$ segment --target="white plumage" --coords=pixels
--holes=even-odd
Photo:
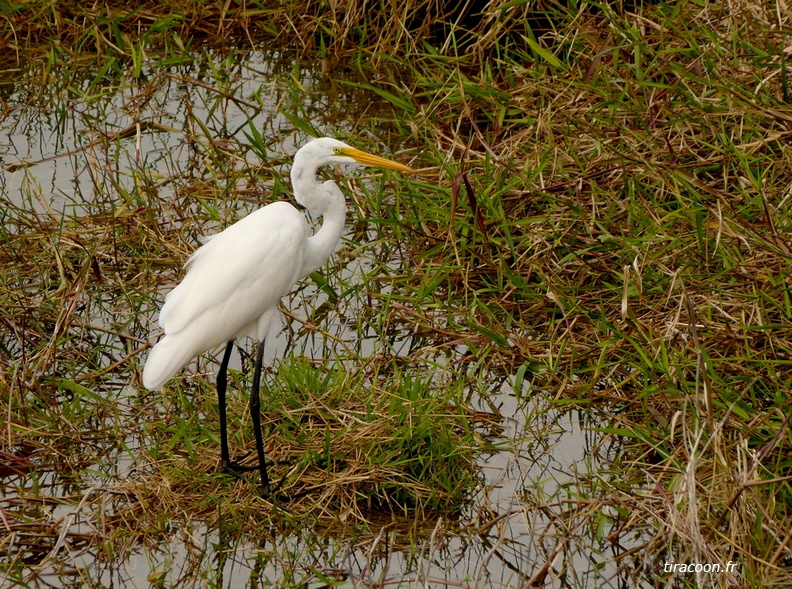
[[[410,168],[389,160],[363,152],[333,138],[319,138],[306,143],[295,155],[291,176],[295,199],[313,213],[322,216],[322,227],[313,233],[303,214],[290,204],[283,202],[272,203],[252,213],[213,237],[193,254],[186,264],[187,272],[181,283],[167,295],[160,313],[159,322],[164,335],[150,352],[143,370],[143,386],[149,390],[159,389],[194,357],[225,343],[227,347],[218,381],[218,395],[220,403],[222,470],[235,474],[248,468],[229,461],[225,419],[225,372],[233,340],[249,335],[264,343],[280,299],[289,292],[297,281],[319,268],[337,247],[345,224],[346,200],[334,181],[317,181],[317,169],[322,165],[355,163],[409,172]],[[257,386],[260,381],[262,348],[260,344],[254,374],[254,388],[251,392],[251,413],[254,421],[263,495],[270,495],[259,423]]]
[[[195,252],[186,263],[187,273],[181,283],[168,294],[160,314],[159,323],[165,335],[150,352],[143,373],[143,384],[148,390],[158,389],[196,356],[231,340],[249,336],[261,342],[267,334],[279,299],[288,293],[297,280],[303,277],[304,244],[311,234],[304,216],[288,203],[276,202],[257,210],[212,238]],[[271,260],[278,260],[278,264],[267,263]]]

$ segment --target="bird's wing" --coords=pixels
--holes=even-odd
[[[309,229],[303,215],[288,203],[278,202],[259,209],[215,236],[195,252],[188,262],[188,271],[182,282],[168,294],[160,314],[160,324],[166,334],[176,333],[198,321],[203,325],[202,331],[215,333],[217,344],[237,336],[239,331],[276,305],[281,297],[287,294],[299,276],[305,244]]]

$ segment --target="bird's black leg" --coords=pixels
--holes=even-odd
[[[260,387],[264,347],[264,339],[259,344],[257,352],[254,373],[252,388],[250,395],[250,410],[253,423],[256,442],[256,447],[259,463],[260,479],[260,492],[262,497],[267,498],[271,496],[271,491],[265,458],[260,415]]]
[[[227,422],[226,394],[227,390],[227,370],[234,342],[233,339],[227,343],[217,378],[217,390],[219,410],[220,431],[221,443],[221,472],[240,478],[240,473],[256,469],[258,467],[252,466],[244,466],[235,461],[231,461],[228,441]]]

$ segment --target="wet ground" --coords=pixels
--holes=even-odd
[[[412,545],[392,544],[393,529],[417,527],[415,515],[389,516],[358,535],[338,535],[306,526],[257,545],[196,520],[176,525],[168,540],[102,540],[102,519],[113,508],[100,499],[103,489],[137,473],[136,454],[145,443],[143,426],[122,446],[94,450],[95,461],[85,460],[85,475],[73,483],[60,476],[57,460],[47,460],[4,471],[0,503],[3,514],[49,521],[55,532],[45,550],[32,552],[4,580],[32,586],[296,586],[473,587],[527,587],[533,582],[552,587],[621,587],[639,565],[624,558],[625,552],[645,541],[641,536],[609,538],[608,519],[596,513],[615,508],[600,501],[599,489],[620,449],[590,431],[601,425],[596,414],[560,413],[547,403],[553,391],[515,390],[515,375],[472,369],[476,384],[469,397],[472,408],[493,416],[486,451],[477,458],[482,480],[469,507],[461,514],[422,521]],[[11,233],[36,230],[16,222],[20,219],[94,219],[125,208],[132,214],[142,214],[139,186],[153,187],[159,199],[179,201],[158,223],[177,228],[187,214],[216,208],[215,221],[203,224],[203,235],[185,235],[186,248],[277,194],[282,196],[290,190],[283,178],[290,156],[305,139],[308,125],[323,135],[355,138],[372,150],[400,147],[378,115],[377,97],[338,83],[291,62],[288,56],[251,53],[231,56],[204,54],[188,66],[149,71],[133,84],[120,78],[96,84],[101,65],[89,62],[40,87],[5,84],[7,111],[0,123],[0,185],[4,207],[16,220]],[[125,362],[156,329],[157,303],[177,277],[173,268],[162,267],[163,283],[151,286],[151,302],[132,307],[133,297],[112,293],[86,312],[94,348],[104,347],[98,366],[114,367],[97,395],[114,401],[118,412],[104,416],[107,424],[140,419],[129,399],[138,395],[132,360]],[[351,321],[367,303],[363,289],[353,289],[323,317],[322,334],[292,326],[282,331],[270,357],[299,354],[318,359],[338,353],[339,346],[362,359],[378,353],[382,338]],[[405,263],[398,250],[357,218],[351,205],[350,229],[338,262],[339,281],[353,286],[362,269],[379,265],[396,270]],[[444,367],[446,380],[467,363],[464,344],[438,355],[407,325],[393,328],[389,344],[397,355],[433,354],[431,364]],[[297,317],[316,319],[315,309],[328,302],[326,294],[308,286],[285,303]],[[260,176],[239,171],[235,198],[223,202],[206,196],[225,191],[211,180],[230,174],[207,174],[232,160],[238,170],[261,170]],[[19,457],[18,431],[5,430],[0,450]],[[11,334],[2,337],[10,354],[23,354],[26,346]],[[76,364],[63,363],[59,377],[81,382]],[[239,150],[250,142],[253,125],[266,140],[257,150]],[[23,385],[8,388],[13,399],[30,399]],[[31,306],[42,296],[32,284],[29,294]],[[91,424],[76,423],[87,430],[104,427],[91,416]],[[38,432],[57,447],[58,433]],[[13,560],[13,537],[4,548],[6,558]],[[217,151],[232,153],[231,159],[211,158]]]

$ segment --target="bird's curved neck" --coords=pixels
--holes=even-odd
[[[317,165],[306,165],[296,157],[291,175],[295,199],[300,204],[304,206],[313,214],[322,216],[322,225],[308,240],[301,274],[304,277],[318,269],[330,256],[337,246],[345,226],[346,212],[346,201],[341,191],[333,181],[319,182],[316,177]]]

